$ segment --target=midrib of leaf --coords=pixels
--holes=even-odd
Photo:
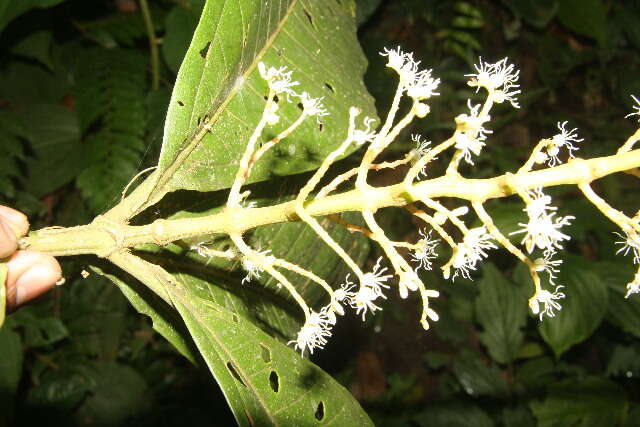
[[[151,178],[157,180],[152,185],[152,189],[145,200],[128,216],[131,216],[156,203],[169,191],[167,185],[177,170],[199,144],[206,134],[204,127],[205,122],[200,124],[188,139],[188,141],[166,168],[161,169],[160,175],[154,174]],[[259,61],[271,47],[287,22],[298,0],[291,0],[290,4],[282,18],[261,49],[256,53],[246,69],[240,73],[229,73],[237,80],[240,76],[245,82],[250,74],[254,71]],[[226,107],[240,90],[242,86],[234,85],[217,107],[215,102],[210,111],[210,119],[206,124],[211,125],[215,124]],[[196,102],[190,107],[192,111],[189,118],[189,124],[196,122],[198,115],[193,113]],[[224,9],[229,0],[225,0],[217,21],[216,36]],[[202,67],[199,80],[202,80],[207,67]],[[197,100],[202,85],[198,85],[195,97]],[[244,62],[241,57],[239,63],[240,68]],[[225,84],[223,82],[219,87],[224,88]],[[168,132],[165,128],[165,140]],[[239,8],[241,16],[243,10]],[[170,102],[174,102],[173,95]],[[245,35],[243,25],[243,37]],[[262,20],[258,19],[260,25]],[[255,32],[259,34],[259,29]]]
[[[218,358],[224,362],[220,365],[225,367],[224,360],[228,360],[232,362],[234,367],[254,396],[271,421],[273,425],[279,425],[276,420],[268,409],[268,407],[251,378],[244,368],[244,364],[240,363],[231,352],[227,350],[227,345],[220,338],[214,329],[211,329],[206,321],[200,320],[198,315],[194,314],[195,308],[191,306],[191,302],[189,298],[182,299],[182,295],[177,294],[180,300],[178,305],[174,298],[174,304],[183,317],[186,309],[192,317],[194,322],[205,329],[209,333],[209,337],[213,338],[217,345],[214,349],[218,355]],[[249,406],[243,396],[241,386],[237,385],[235,379],[232,380],[235,389],[247,408]],[[210,348],[206,342],[202,342],[197,333],[192,335],[198,347]],[[212,371],[216,368],[207,358],[207,363]],[[223,352],[226,357],[222,358],[218,349]]]

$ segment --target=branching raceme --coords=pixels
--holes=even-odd
[[[210,249],[203,243],[191,247],[202,256],[238,259],[246,273],[243,284],[266,273],[287,290],[304,314],[304,324],[292,344],[303,353],[325,345],[338,318],[349,306],[365,319],[367,314],[380,310],[379,302],[391,286],[397,286],[400,297],[407,298],[410,292],[418,292],[422,303],[420,322],[425,329],[439,317],[429,304],[440,293],[423,282],[418,273],[420,269],[430,270],[437,255],[437,247],[442,241],[450,250],[450,259],[441,267],[444,278],[469,277],[492,249],[502,246],[527,266],[535,287],[528,306],[541,320],[561,309],[562,285],[555,282],[562,261],[555,259],[557,252],[570,237],[562,231],[575,217],[559,216],[550,196],[544,193],[543,187],[564,184],[576,184],[588,200],[621,229],[618,253],[633,255],[635,265],[640,263],[640,211],[632,218],[612,207],[594,192],[589,183],[600,177],[640,166],[640,150],[632,150],[640,135],[640,129],[626,141],[614,156],[589,160],[575,158],[574,153],[582,139],[564,122],[558,124],[559,133],[538,143],[525,163],[517,172],[482,180],[470,180],[461,176],[459,170],[463,162],[472,165],[481,152],[491,131],[485,128],[493,104],[508,103],[518,109],[518,71],[505,59],[492,64],[481,60],[469,76],[468,85],[487,94],[483,104],[468,103],[468,112],[456,117],[454,134],[438,144],[432,144],[419,135],[411,136],[416,148],[403,158],[393,162],[375,163],[378,157],[414,119],[424,117],[431,111],[427,101],[435,95],[440,81],[432,76],[431,70],[421,70],[411,54],[398,49],[384,51],[389,67],[398,73],[399,83],[387,117],[378,129],[371,118],[359,119],[359,109],[351,107],[345,139],[323,162],[292,202],[258,209],[247,200],[251,192],[242,190],[255,164],[263,154],[288,136],[307,119],[318,119],[327,114],[320,100],[294,90],[300,84],[292,79],[292,72],[259,64],[259,71],[269,88],[262,116],[248,141],[223,212],[198,219],[160,220],[145,226],[131,226],[97,219],[89,226],[38,233],[23,240],[21,246],[60,255],[92,253],[108,258],[114,253],[143,243],[154,242],[162,245],[180,239],[218,233],[228,234],[235,247],[223,252]],[[246,231],[261,225],[293,220],[304,221],[353,271],[335,288],[309,270],[247,245],[243,237]],[[381,256],[371,271],[363,271],[349,255],[322,227],[316,218],[325,215],[352,231],[360,232],[379,244],[389,264],[385,267]],[[523,202],[528,221],[512,234],[522,235],[521,248],[513,244],[494,223],[484,206],[487,199],[517,194]],[[415,244],[390,240],[375,218],[376,210],[387,206],[402,207],[426,224]],[[318,188],[329,169],[352,145],[367,146],[360,165]],[[319,308],[310,307],[283,270],[307,278],[327,291],[327,304]],[[266,128],[280,122],[279,103],[294,102],[302,104],[301,114],[277,136],[267,142],[261,138]],[[409,168],[402,182],[388,187],[373,187],[368,182],[368,171],[401,167]],[[427,179],[430,162],[450,148],[454,153],[443,177]],[[348,224],[338,214],[345,211],[360,211],[367,227]],[[74,250],[62,250],[56,235],[66,234],[77,244]],[[468,203],[449,209],[436,199],[451,196]],[[627,288],[627,297],[640,291],[640,268]],[[471,229],[463,218],[469,213],[471,207],[482,225]],[[331,195],[335,190],[355,177],[353,190]],[[411,102],[408,111],[399,118],[403,98]],[[640,103],[636,98],[636,111],[629,116],[640,115]],[[400,254],[409,250],[409,260]],[[562,157],[569,157],[567,164],[562,164]]]

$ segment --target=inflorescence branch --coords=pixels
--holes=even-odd
[[[77,233],[86,232],[93,245],[55,254],[94,253],[109,258],[115,249],[100,249],[115,241],[118,249],[152,241],[162,245],[179,239],[216,233],[226,233],[235,246],[225,251],[215,251],[202,242],[190,248],[203,257],[215,257],[238,260],[246,273],[242,283],[248,283],[266,273],[288,292],[304,314],[304,324],[291,344],[302,353],[324,347],[337,320],[351,306],[365,321],[367,313],[380,310],[379,301],[392,286],[397,286],[400,297],[407,298],[410,292],[419,292],[422,305],[420,324],[428,330],[430,321],[438,321],[438,315],[431,307],[431,299],[439,297],[439,291],[427,286],[420,277],[419,270],[432,270],[441,240],[450,248],[450,258],[441,268],[445,279],[461,276],[470,279],[473,272],[492,250],[501,246],[526,265],[535,286],[528,305],[534,315],[553,317],[561,307],[559,300],[565,297],[555,279],[562,261],[553,259],[571,237],[563,232],[575,217],[558,215],[551,197],[543,192],[544,187],[562,184],[576,184],[588,200],[621,229],[618,253],[632,256],[639,270],[627,287],[627,297],[640,292],[640,211],[632,218],[612,207],[592,190],[590,181],[614,172],[634,169],[640,166],[640,153],[632,148],[640,138],[640,128],[621,147],[615,157],[587,160],[578,159],[573,156],[582,140],[566,120],[558,124],[558,134],[542,140],[534,147],[528,159],[517,172],[483,180],[472,180],[462,177],[459,170],[463,163],[474,165],[492,131],[486,128],[494,104],[508,103],[518,109],[519,73],[505,58],[495,63],[479,61],[467,84],[487,95],[483,103],[467,103],[468,111],[456,117],[453,135],[436,145],[418,135],[411,136],[416,148],[400,160],[376,163],[377,158],[394,142],[414,119],[425,117],[430,111],[428,100],[436,94],[440,81],[409,54],[397,49],[381,52],[388,59],[387,66],[398,74],[399,82],[389,111],[378,131],[372,118],[359,119],[360,111],[353,106],[349,111],[349,123],[345,138],[325,159],[293,201],[258,209],[248,200],[249,191],[242,192],[253,166],[264,154],[290,135],[306,120],[328,115],[320,99],[294,89],[300,85],[285,67],[275,68],[259,64],[258,71],[269,87],[263,113],[248,141],[223,211],[210,217],[185,220],[159,220],[147,226],[116,225],[98,217],[92,226],[78,227]],[[244,232],[261,224],[302,220],[341,258],[351,271],[337,289],[304,267],[276,257],[268,251],[251,248],[243,239]],[[390,265],[389,270],[380,257],[371,271],[365,272],[319,223],[316,217],[324,215],[353,232],[359,232],[379,244]],[[498,228],[483,206],[487,199],[516,193],[522,201],[528,220],[510,234],[522,236],[520,249]],[[418,231],[420,239],[413,243],[391,241],[375,218],[376,211],[383,206],[402,206],[427,225]],[[327,304],[319,308],[310,307],[283,271],[303,277],[319,285],[328,295]],[[359,166],[338,176],[318,189],[333,163],[344,155],[352,146],[364,146],[365,150]],[[280,122],[279,109],[284,102],[298,102],[302,107],[300,115],[273,139],[262,141],[264,130]],[[373,187],[367,182],[370,170],[393,169],[402,166],[408,169],[401,183],[387,187]],[[51,237],[65,230],[53,230],[23,239],[20,246],[55,252]],[[449,149],[454,149],[443,177],[426,179],[430,162]],[[345,211],[360,211],[367,227],[348,223],[338,215]],[[449,210],[437,198],[445,196],[469,202]],[[464,218],[471,207],[481,226],[470,228]],[[334,195],[329,195],[354,178],[353,190]],[[401,101],[406,97],[411,102],[408,111],[399,118]],[[640,103],[634,96],[635,111],[628,116],[640,115]],[[541,273],[547,276],[546,284],[541,279]]]

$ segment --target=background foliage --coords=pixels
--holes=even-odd
[[[553,192],[562,212],[576,215],[559,282],[566,285],[564,307],[557,317],[540,323],[527,312],[528,279],[523,269],[504,253],[495,254],[474,281],[445,282],[435,274],[425,278],[444,293],[437,306],[442,319],[426,334],[417,322],[417,304],[390,296],[383,310],[364,325],[354,316],[338,324],[330,345],[313,360],[336,377],[361,403],[377,425],[471,426],[510,425],[639,425],[640,301],[624,299],[624,287],[634,272],[629,260],[615,256],[613,228],[572,189],[560,187]],[[151,1],[151,11],[156,32],[161,36],[161,88],[151,91],[146,29],[136,1],[34,1],[0,3],[0,202],[25,210],[34,227],[83,224],[119,200],[121,190],[134,174],[157,161],[173,83],[199,17],[202,1]],[[376,52],[398,44],[413,52],[445,82],[428,118],[409,130],[435,140],[451,132],[453,120],[474,93],[463,82],[478,54],[490,61],[507,55],[522,71],[522,109],[495,114],[492,137],[477,167],[464,173],[482,178],[518,168],[536,139],[553,134],[557,121],[569,120],[585,139],[579,153],[584,158],[612,153],[634,128],[624,117],[630,109],[629,93],[639,94],[640,8],[623,2],[556,0],[451,1],[423,0],[358,1],[359,40],[370,61],[365,83],[384,113],[396,81]],[[203,425],[233,423],[232,415],[208,372],[189,363],[151,329],[150,321],[135,312],[115,286],[95,273],[82,280],[79,272],[95,260],[80,258],[63,261],[69,285],[11,316],[0,334],[0,412],[6,425],[27,425],[45,421],[50,425]],[[636,177],[616,176],[599,181],[597,190],[616,207],[631,213],[639,207]],[[200,215],[214,205],[215,191],[209,204],[195,205],[188,193],[178,193],[142,214],[145,219],[175,215]],[[308,242],[291,239],[300,229],[265,228],[253,236],[254,242],[289,249],[288,259]],[[509,199],[496,203],[491,212],[505,232],[521,221],[521,204]],[[202,260],[177,246],[162,258],[169,268],[201,268]],[[416,226],[395,211],[385,219],[387,229],[402,239],[414,239]],[[273,199],[269,189],[276,185],[282,198],[291,193],[291,181],[279,180],[252,189],[259,202]],[[228,298],[213,285],[196,291],[201,298]],[[254,319],[279,306],[266,304],[245,315]],[[297,323],[292,316],[282,326],[284,340]],[[222,284],[238,282],[239,274],[216,279]],[[403,137],[395,147],[400,152],[410,148]],[[395,176],[380,175],[379,183],[392,182]],[[356,242],[363,260],[368,247]],[[230,272],[234,265],[213,266]],[[298,172],[312,166],[294,165]],[[368,260],[378,258],[375,247]]]

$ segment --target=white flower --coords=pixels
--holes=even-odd
[[[294,348],[301,351],[303,355],[306,347],[312,355],[315,348],[324,348],[324,346],[327,342],[327,338],[331,336],[331,325],[325,313],[312,312],[307,318],[305,323],[298,334],[296,340],[291,341],[287,344],[295,343]]]
[[[372,271],[364,275],[361,285],[373,289],[375,293],[382,297],[383,296],[381,287],[387,288],[390,286],[382,284],[394,275],[384,275],[383,273],[387,271],[387,267],[381,267],[380,264],[382,257],[379,257]]]
[[[455,118],[457,128],[454,136],[456,140],[455,148],[462,150],[465,161],[473,166],[472,154],[478,156],[485,145],[484,141],[489,133],[493,132],[482,127],[484,123],[490,120],[490,116],[486,115],[480,116],[480,104],[473,106],[469,100],[468,105],[471,114],[461,114]]]
[[[543,215],[547,215],[552,212],[557,210],[557,207],[551,206],[552,198],[542,192],[542,188],[537,188],[529,192],[532,200],[525,207],[524,211],[528,214],[529,218],[535,218]]]
[[[422,140],[422,136],[419,134],[413,134],[411,135],[411,139],[415,144],[416,142],[416,150],[419,155],[422,156],[426,155],[429,151],[429,147],[431,143],[431,141],[424,141]]]
[[[632,294],[640,294],[640,271],[638,271],[635,275],[634,280],[628,284],[627,285],[627,292],[625,296],[625,298],[629,298]]]
[[[640,236],[635,230],[631,229],[630,231],[625,232],[625,235],[616,232],[615,234],[622,238],[624,240],[615,242],[617,244],[623,245],[616,253],[617,254],[621,253],[625,256],[631,251],[634,257],[634,264],[640,264]]]
[[[356,314],[360,314],[362,311],[362,319],[364,322],[367,311],[375,312],[377,310],[381,310],[381,308],[372,302],[379,297],[386,299],[384,295],[378,293],[373,289],[369,287],[365,286],[361,286],[354,296],[351,300],[351,306],[356,309]]]
[[[455,147],[463,152],[463,156],[466,162],[474,166],[472,159],[472,154],[478,156],[482,149],[486,144],[480,139],[476,137],[470,135],[466,132],[456,132],[455,137],[456,142]]]
[[[538,258],[534,260],[535,271],[540,272],[546,272],[549,276],[549,280],[550,284],[555,285],[554,280],[556,278],[555,274],[559,272],[558,267],[562,264],[563,260],[553,260],[552,258],[555,253],[553,250],[548,250],[544,252],[544,258]]]
[[[243,279],[241,283],[243,284],[250,281],[254,278],[260,279],[260,275],[264,270],[259,264],[260,262],[265,263],[271,263],[274,257],[270,255],[266,255],[272,251],[266,250],[253,255],[253,257],[260,258],[259,263],[253,260],[246,256],[244,256],[241,262],[242,267],[247,274]]]
[[[356,309],[356,314],[360,314],[362,311],[362,319],[365,320],[365,316],[368,311],[374,312],[381,309],[381,308],[373,303],[377,298],[387,299],[386,298],[381,289],[390,287],[383,283],[393,276],[382,274],[388,269],[380,267],[380,262],[382,258],[380,257],[377,261],[372,272],[365,274],[361,283],[358,291],[351,297],[349,302],[352,307]]]
[[[425,270],[432,270],[432,262],[437,256],[435,249],[440,239],[432,239],[431,235],[433,230],[430,230],[428,234],[424,234],[423,230],[419,230],[419,234],[422,238],[417,242],[418,248],[414,250],[411,256],[414,262],[418,263],[417,271],[421,268]]]
[[[519,71],[515,69],[513,64],[507,65],[508,58],[504,58],[496,63],[492,64],[483,61],[479,57],[479,65],[474,65],[478,73],[465,75],[472,78],[467,82],[469,86],[478,88],[483,87],[492,95],[493,102],[500,103],[507,101],[511,103],[513,107],[519,108],[519,104],[515,98],[516,95],[520,93],[520,90],[516,90],[519,86],[517,83],[519,76]]]
[[[416,100],[421,100],[430,98],[432,96],[440,94],[436,90],[440,82],[440,79],[434,79],[431,75],[432,70],[423,70],[418,72],[413,72],[413,80],[408,83],[407,88],[407,95]]]
[[[529,217],[528,224],[518,223],[523,229],[512,232],[510,235],[525,233],[525,235],[521,242],[530,254],[536,246],[541,249],[547,251],[553,251],[556,249],[562,249],[560,242],[571,239],[569,235],[564,234],[559,230],[566,225],[570,225],[570,221],[576,218],[572,216],[558,217],[554,219],[555,212],[549,213],[549,211],[554,211],[558,209],[552,206],[548,206],[551,201],[550,197],[543,194],[541,190],[530,193],[533,199],[525,209]]]
[[[418,134],[411,134],[411,140],[416,144],[416,148],[412,152],[412,157],[411,161],[412,165],[421,159],[421,158],[429,153],[431,141],[423,141],[422,136]],[[417,176],[418,178],[422,175],[426,176],[427,164],[418,172]],[[438,159],[436,158],[430,159],[432,160]]]
[[[336,323],[336,318],[335,314],[344,315],[344,309],[341,303],[345,302],[350,305],[352,299],[356,294],[350,290],[353,289],[354,285],[349,279],[348,274],[346,278],[346,283],[342,284],[340,289],[334,291],[332,299],[328,305],[321,310],[321,312],[325,313],[329,321],[332,325]]]
[[[305,114],[318,117],[328,115],[328,113],[323,106],[321,102],[323,98],[311,98],[307,92],[303,92],[300,96],[300,98]]]
[[[287,71],[287,67],[283,66],[278,68],[272,67],[267,68],[263,62],[259,62],[257,67],[262,78],[267,81],[269,88],[275,92],[276,94],[285,93],[289,96],[291,95],[295,96],[297,94],[291,88],[294,86],[299,85],[299,82],[291,80],[292,71]]]
[[[457,245],[453,262],[453,266],[456,270],[454,274],[453,279],[459,274],[470,280],[469,270],[475,270],[477,262],[488,256],[485,250],[498,248],[495,244],[491,242],[492,236],[488,234],[486,228],[484,226],[475,228],[469,230],[464,237],[463,242]]]
[[[357,129],[352,132],[351,139],[358,145],[362,145],[367,142],[373,142],[376,137],[376,133],[371,129],[372,125],[375,121],[375,119],[369,117],[365,117],[364,121],[365,129],[363,130],[359,130]]]
[[[554,317],[555,315],[554,310],[562,310],[561,305],[556,301],[565,297],[565,295],[558,290],[564,287],[560,285],[555,288],[554,294],[546,290],[539,290],[534,297],[530,299],[529,304],[530,308],[534,314],[538,314],[541,321],[543,320],[543,316]],[[544,304],[544,309],[540,312],[540,304]]]
[[[560,148],[566,147],[569,152],[569,157],[574,158],[573,151],[578,150],[578,147],[574,146],[572,142],[580,142],[584,139],[579,139],[576,132],[577,128],[569,130],[565,128],[568,122],[557,123],[558,128],[562,133],[554,135],[547,146],[548,165],[552,167],[558,164],[562,163],[558,156]]]
[[[407,84],[414,82],[417,78],[418,64],[413,58],[413,53],[405,53],[398,47],[394,50],[390,50],[386,48],[379,54],[382,56],[386,56],[388,59],[387,67],[394,69],[399,75],[402,80]]]
[[[639,116],[639,122],[640,120],[640,101],[633,95],[631,95],[632,98],[636,104],[633,107],[635,111],[634,112],[627,115],[624,117],[627,118],[633,116]]]

